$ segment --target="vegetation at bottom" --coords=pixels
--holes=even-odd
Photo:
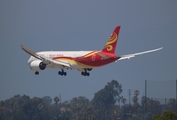
[[[151,99],[142,95],[141,103],[138,102],[138,95],[141,93],[136,89],[133,96],[131,100],[133,104],[127,104],[127,100],[121,95],[122,91],[122,86],[117,80],[113,80],[107,83],[104,88],[95,93],[92,100],[87,99],[85,96],[81,96],[75,97],[68,101],[61,102],[59,97],[57,96],[52,99],[50,96],[45,96],[41,98],[37,97],[30,98],[29,96],[25,95],[15,95],[11,98],[0,102],[0,120],[119,120],[143,120],[141,119],[150,120],[177,120],[177,116],[174,111],[176,110],[176,102],[174,98],[170,98],[167,105],[162,104],[161,105],[159,101]]]

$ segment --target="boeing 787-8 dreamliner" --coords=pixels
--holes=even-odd
[[[84,76],[88,76],[90,75],[89,71],[91,71],[93,67],[94,68],[100,67],[111,63],[114,62],[119,61],[117,60],[129,59],[136,56],[136,55],[140,55],[160,50],[161,48],[151,50],[137,53],[127,55],[123,55],[119,56],[115,54],[116,46],[118,39],[119,32],[120,30],[120,26],[117,26],[111,35],[103,49],[98,51],[46,51],[36,52],[36,53],[31,50],[30,50],[23,45],[21,45],[22,49],[30,55],[32,55],[31,56],[28,61],[28,64],[31,69],[31,70],[35,71],[36,76],[37,75],[40,73],[38,72],[47,68],[57,68],[62,70],[57,73],[62,76],[66,76],[68,74],[63,70],[66,69],[76,69],[82,73],[80,74]]]

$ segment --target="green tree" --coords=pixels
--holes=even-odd
[[[176,104],[176,100],[174,98],[170,98],[168,102],[168,106],[167,109],[175,111],[175,110],[176,106],[175,108]]]
[[[4,108],[4,101],[0,101],[0,120],[2,119],[5,111]]]
[[[126,99],[124,98],[122,98],[121,101],[123,104],[125,108]]]
[[[90,102],[87,98],[83,96],[78,96],[80,97],[75,97],[70,101],[70,105],[72,110],[72,115],[73,113],[72,118],[75,119],[82,120],[86,119],[87,115],[87,107],[89,106]]]
[[[93,107],[94,105],[94,110],[98,112],[97,113],[94,117],[96,116],[98,117],[93,119],[97,119],[105,120],[109,119],[113,119],[112,117],[114,116],[115,108],[114,110],[115,102],[116,104],[118,98],[121,98],[122,89],[122,85],[117,82],[116,80],[112,80],[111,82],[107,82],[109,83],[103,88],[105,89],[102,89],[96,93],[95,93],[94,97],[92,101]]]
[[[140,94],[139,90],[135,90],[134,93],[134,98],[133,96],[132,100],[134,103],[134,104],[138,103],[138,95]]]
[[[45,104],[50,105],[52,102],[52,98],[49,96],[44,96],[42,99]]]
[[[161,106],[159,101],[151,99],[147,97],[143,96],[142,99],[141,104],[142,102],[142,107],[141,105],[142,109],[142,114],[143,112],[150,113],[149,116],[153,116],[155,114],[160,114],[161,112]]]
[[[27,115],[23,112],[19,111],[21,112],[16,113],[13,117],[12,120],[30,120]]]
[[[23,104],[21,108],[21,112],[24,112],[29,119],[32,120],[47,120],[49,119],[47,106],[46,106],[41,98],[35,97],[25,102],[25,104]]]
[[[164,115],[155,115],[153,118],[153,120],[177,120],[177,115],[175,114],[176,113],[170,110],[168,111],[166,111],[162,114]]]
[[[59,104],[58,103],[60,100],[58,96],[57,96],[54,98],[55,104]]]

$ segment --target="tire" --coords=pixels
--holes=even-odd
[[[39,75],[39,72],[37,71],[36,70],[35,75]]]
[[[90,76],[90,73],[86,73],[87,76]]]
[[[68,74],[65,72],[63,72],[63,75],[66,76]]]

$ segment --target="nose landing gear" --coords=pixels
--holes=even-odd
[[[37,71],[36,70],[35,75],[39,75],[39,72]]]

